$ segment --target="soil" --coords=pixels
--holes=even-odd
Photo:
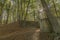
[[[34,40],[36,37],[36,40],[40,39],[36,36],[38,35],[39,36],[40,29],[36,28],[24,28],[20,27],[20,26],[18,22],[14,22],[16,23],[6,24],[0,24],[0,40]],[[38,33],[38,34],[37,35],[37,33]]]
[[[20,27],[19,23],[17,22],[9,24],[0,24],[0,40],[53,40],[51,38],[53,37],[49,34],[51,33],[42,32],[41,33],[39,28],[31,28],[27,27],[29,28],[24,28]]]

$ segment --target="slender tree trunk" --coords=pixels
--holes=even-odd
[[[25,21],[28,14],[28,10],[30,2],[30,0],[29,0],[27,5],[26,14],[24,18],[24,22]]]
[[[35,9],[34,11],[34,22],[35,20]]]
[[[20,19],[21,21],[20,16],[20,11],[19,13],[20,9],[19,6],[20,8],[19,4],[20,5],[19,1],[20,3],[20,0],[18,0],[18,9],[17,7],[18,11],[17,9],[18,12],[17,12],[19,24],[20,24]]]
[[[7,16],[6,25],[8,22],[9,14],[9,10],[8,9]]]
[[[1,6],[0,11],[0,23],[3,23],[1,22],[2,20],[2,14],[3,8]]]
[[[9,5],[6,5],[7,9],[7,16],[6,25],[8,22],[9,16],[10,14],[10,12],[11,8],[10,10],[11,4],[10,6],[11,3],[9,1]]]
[[[55,2],[54,4],[54,0],[51,2],[53,2],[54,8],[57,16],[58,16],[57,12]]]
[[[25,14],[23,26],[25,27],[26,25],[25,26],[26,22],[26,18],[28,14],[28,7],[29,9],[30,0],[29,0],[27,5],[26,14]]]
[[[0,4],[0,23],[2,23],[2,16],[4,7],[7,0],[4,0],[4,5],[1,1]]]
[[[23,14],[24,12],[22,10],[22,0],[21,1],[21,11],[22,17],[21,15],[22,19],[23,21]]]

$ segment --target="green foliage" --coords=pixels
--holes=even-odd
[[[6,22],[8,23],[12,22],[13,20],[15,21],[19,19],[21,20],[24,20],[25,16],[27,21],[34,21],[36,19],[36,20],[39,20],[37,18],[38,17],[38,13],[40,15],[40,13],[46,13],[44,11],[40,12],[41,9],[43,9],[42,5],[40,0],[37,1],[37,0],[31,0],[29,1],[29,0],[2,0],[0,1],[0,16],[5,13],[3,13],[3,10],[6,10],[7,11],[7,15],[6,16],[7,16],[6,20],[3,20],[3,16],[2,16],[2,20],[5,21],[5,24]],[[53,13],[53,15],[55,15],[55,16],[60,16],[60,3],[59,2],[60,0],[45,0],[52,13]],[[43,16],[46,18],[46,15]],[[8,19],[8,22],[7,22]],[[53,3],[53,2],[55,2]],[[58,13],[56,14],[56,13]],[[30,3],[29,2],[30,2]],[[29,4],[28,3],[29,3]],[[1,19],[0,20],[1,20]]]

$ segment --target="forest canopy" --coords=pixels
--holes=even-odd
[[[36,1],[38,0],[0,0],[0,23],[10,23],[20,20],[33,21],[40,21],[38,20],[43,19],[47,18],[47,16],[42,5],[41,0]],[[58,18],[60,18],[60,1],[58,0],[45,0],[49,9],[54,16]]]

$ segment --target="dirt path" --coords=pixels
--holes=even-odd
[[[41,34],[40,29],[36,28],[25,28],[19,27],[21,26],[17,23],[11,23],[13,24],[8,24],[0,25],[0,40],[51,40],[52,37],[52,36],[50,36],[51,38],[49,38],[49,37],[50,34],[45,32],[42,32]]]
[[[36,28],[24,28],[18,27],[14,26],[16,27],[12,26],[14,27],[10,26],[12,27],[7,26],[3,27],[0,27],[0,40],[33,40],[35,34],[36,37],[35,32],[37,32],[38,29]],[[34,34],[34,35],[33,36],[33,34]]]

